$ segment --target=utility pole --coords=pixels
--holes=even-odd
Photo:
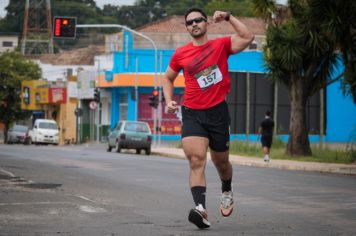
[[[97,88],[97,84],[95,84],[96,93],[97,98],[96,98],[98,105],[97,124],[97,130],[96,135],[97,133],[97,137],[96,139],[97,143],[100,143],[101,132],[101,91],[100,93],[98,86]],[[100,75],[100,59],[98,59],[96,60],[98,64],[97,77],[101,76]]]
[[[26,0],[25,6],[24,17],[23,33],[21,45],[21,51],[23,55],[38,54],[53,54],[53,41],[51,11],[51,7],[50,0]]]
[[[160,78],[159,91],[159,95],[158,118],[158,128],[159,126],[158,135],[158,146],[162,145],[161,144],[161,136],[162,118],[162,102],[163,98],[162,89],[162,74],[163,54],[161,50],[160,55]]]
[[[246,132],[246,141],[249,141],[249,137],[250,123],[250,99],[251,95],[250,84],[250,73],[247,72],[246,75]]]

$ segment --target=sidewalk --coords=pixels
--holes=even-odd
[[[356,164],[335,164],[312,162],[306,162],[287,160],[276,160],[272,159],[269,163],[264,163],[263,158],[249,157],[245,157],[237,155],[230,155],[230,160],[233,164],[238,165],[257,167],[271,168],[291,170],[307,171],[311,171],[327,173],[333,173],[351,175],[356,175]],[[152,153],[156,155],[165,156],[174,158],[185,159],[184,153],[182,149],[171,147],[156,147],[152,149]],[[208,152],[208,159],[210,159],[210,155]]]

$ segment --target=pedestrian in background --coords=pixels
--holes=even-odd
[[[261,135],[261,140],[262,148],[264,156],[264,160],[265,162],[269,162],[270,158],[270,152],[273,138],[273,134],[274,122],[271,117],[271,113],[270,111],[266,111],[265,114],[265,118],[261,123],[259,128],[259,132]]]
[[[207,29],[209,25],[207,15],[200,8],[191,8],[185,15],[185,23],[187,31],[192,36],[192,41],[176,50],[163,77],[163,90],[168,110],[171,114],[178,110],[178,104],[173,99],[174,81],[182,69],[185,80],[185,91],[182,109],[182,145],[190,166],[190,173],[189,180],[191,191],[195,205],[189,212],[188,220],[199,228],[206,228],[210,227],[207,214],[205,201],[206,197],[206,187],[205,168],[207,160],[207,149],[210,148],[211,159],[217,170],[221,180],[221,194],[220,211],[223,217],[227,217],[232,213],[234,205],[232,187],[232,166],[229,160],[230,119],[228,107],[225,99],[230,90],[230,78],[228,70],[228,57],[243,50],[253,41],[254,37],[250,30],[229,12],[216,11],[212,18],[214,23],[225,21],[229,22],[235,31],[234,35],[208,40]]]

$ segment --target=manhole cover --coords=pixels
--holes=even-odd
[[[61,184],[45,183],[33,183],[29,184],[25,184],[19,185],[26,188],[39,189],[50,189],[57,188],[63,185]]]

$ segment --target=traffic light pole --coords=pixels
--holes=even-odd
[[[126,30],[148,40],[152,45],[154,49],[155,53],[154,55],[155,59],[154,76],[154,89],[157,89],[158,78],[157,77],[157,68],[158,52],[157,47],[155,43],[152,39],[147,36],[128,27],[123,25],[117,24],[79,24],[75,26],[78,28],[118,28]],[[157,127],[157,109],[155,109],[154,112],[154,127],[153,129],[154,141],[153,143],[155,147],[157,145],[156,141]]]

